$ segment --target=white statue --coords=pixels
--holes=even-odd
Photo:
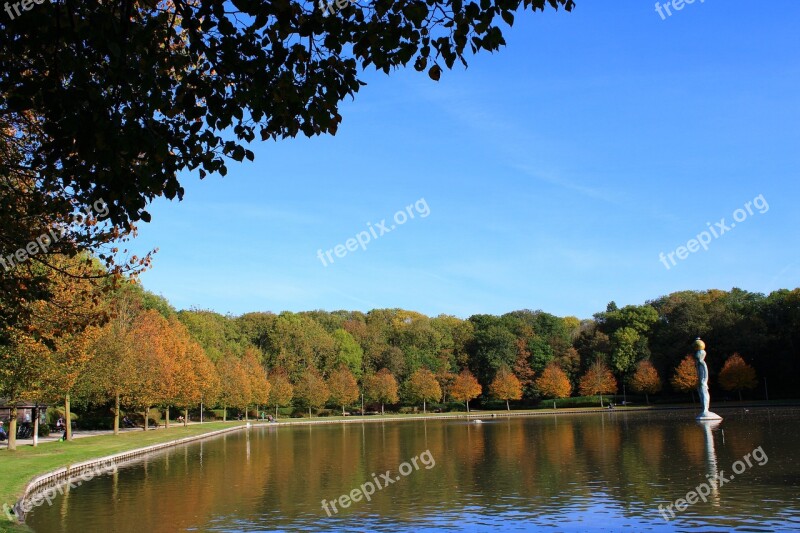
[[[695,349],[696,365],[698,377],[698,394],[700,399],[702,410],[701,414],[696,417],[697,420],[721,420],[720,416],[714,413],[709,410],[710,404],[710,396],[708,386],[708,369],[705,360],[706,353],[704,349],[706,344],[698,337],[695,342]]]

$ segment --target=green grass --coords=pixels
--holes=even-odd
[[[187,427],[179,426],[145,432],[141,431],[124,432],[117,436],[110,434],[76,439],[70,442],[49,442],[41,444],[35,448],[29,445],[18,445],[17,451],[9,451],[5,446],[0,451],[0,507],[6,502],[11,507],[17,500],[30,480],[37,476],[56,469],[80,462],[190,436],[194,436],[242,424],[239,420],[229,422],[213,422],[201,424],[192,424]],[[25,527],[11,525],[4,514],[0,514],[0,531],[31,531]]]

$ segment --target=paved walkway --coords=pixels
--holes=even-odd
[[[84,438],[101,435],[108,435],[113,434],[113,430],[73,430],[72,435],[74,439]],[[38,442],[41,443],[59,441],[63,433],[58,431],[51,431],[50,436],[46,437],[39,437]],[[17,438],[17,446],[33,446],[33,438],[25,439],[21,439]],[[144,430],[140,427],[135,428],[120,428],[119,433],[136,432],[141,432]],[[182,423],[172,422],[169,427],[177,427],[182,425]],[[161,424],[158,428],[150,427],[151,430],[165,429]],[[0,443],[0,446],[9,444],[7,440]],[[200,422],[189,422],[188,425],[198,424]]]

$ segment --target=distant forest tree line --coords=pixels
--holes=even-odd
[[[544,398],[614,394],[625,390],[643,395],[647,401],[655,394],[690,394],[697,384],[691,345],[697,335],[707,342],[712,394],[763,399],[768,391],[770,398],[795,397],[800,329],[800,289],[776,291],[767,296],[738,289],[677,292],[646,303],[619,308],[613,302],[591,319],[560,317],[541,311],[519,310],[499,316],[480,314],[465,319],[444,315],[433,317],[403,309],[376,309],[366,313],[357,311],[257,312],[231,317],[205,310],[176,310],[163,298],[148,292],[135,283],[89,282],[92,272],[103,273],[99,262],[79,257],[64,260],[63,274],[49,274],[51,299],[28,303],[30,319],[4,332],[7,339],[0,347],[0,396],[8,401],[40,401],[69,406],[71,401],[110,406],[118,415],[122,407],[145,413],[152,407],[183,411],[203,405],[238,409],[294,407],[310,412],[328,405],[342,411],[364,400],[382,411],[390,404],[426,407],[430,402],[461,402],[468,410],[472,399],[529,405]]]

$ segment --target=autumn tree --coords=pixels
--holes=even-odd
[[[364,381],[364,395],[371,401],[376,402],[381,404],[381,413],[384,414],[384,407],[385,403],[395,403],[399,401],[398,390],[398,384],[393,374],[388,369],[384,368],[377,373],[365,376]]]
[[[423,404],[423,412],[426,413],[426,403],[432,401],[436,401],[442,398],[442,389],[433,372],[426,368],[420,368],[411,375],[408,382],[408,389],[410,397],[413,401],[421,401]]]
[[[505,400],[507,406],[507,410],[510,411],[509,400],[518,400],[522,398],[522,387],[519,379],[512,373],[508,367],[504,365],[500,368],[490,386],[490,392],[493,397],[500,400]]]
[[[482,393],[482,388],[476,379],[469,370],[465,369],[455,378],[451,391],[451,397],[457,401],[464,401],[468,412],[469,412],[469,400],[477,397]]]
[[[49,351],[44,345],[25,333],[13,328],[7,337],[8,344],[0,346],[0,390],[10,406],[10,416],[8,432],[8,450],[16,450],[17,418],[17,412],[16,403],[23,400],[39,399],[43,398],[45,393],[42,378],[48,370]]]
[[[327,381],[330,394],[330,400],[342,407],[342,415],[344,416],[346,411],[345,407],[359,398],[360,394],[357,382],[353,374],[350,369],[346,364],[342,363],[335,369],[331,373]]]
[[[448,396],[457,376],[455,373],[449,371],[448,367],[442,367],[435,375],[438,383],[439,383],[442,393],[442,401],[447,403]]]
[[[310,418],[312,415],[312,409],[318,409],[324,406],[330,396],[330,392],[328,386],[315,368],[309,366],[300,376],[294,387],[294,397],[300,404],[308,408]]]
[[[248,377],[250,386],[250,397],[247,405],[255,405],[258,411],[258,406],[268,404],[271,385],[267,378],[267,374],[260,360],[260,354],[258,349],[251,347],[245,349],[242,359],[242,365]],[[245,419],[247,419],[247,407],[245,410]]]
[[[278,419],[278,411],[279,407],[288,406],[292,401],[294,393],[294,388],[288,377],[287,373],[283,368],[272,369],[268,379],[271,385],[269,396],[268,404],[275,407],[275,418]]]
[[[92,362],[81,376],[77,385],[84,397],[97,404],[103,404],[113,399],[113,431],[116,436],[119,432],[121,408],[121,399],[127,388],[126,376],[136,371],[136,349],[132,335],[137,318],[144,310],[136,287],[129,283],[123,283],[110,297],[109,313],[111,318],[101,329],[91,348],[93,355]]]
[[[216,363],[217,369],[220,381],[220,390],[219,399],[223,408],[223,421],[227,421],[227,407],[233,407],[244,410],[249,404],[252,393],[251,388],[251,382],[242,362],[235,355],[228,355]]]
[[[635,373],[631,376],[630,384],[633,391],[641,394],[645,394],[647,403],[649,404],[649,394],[654,394],[660,391],[662,387],[661,379],[654,365],[649,360],[643,360],[638,363]]]
[[[566,374],[557,363],[553,362],[546,366],[541,375],[535,382],[538,392],[545,398],[565,398],[570,396],[572,390],[572,386]]]
[[[695,359],[692,355],[686,355],[676,369],[670,381],[674,390],[680,392],[690,392],[694,399],[694,391],[698,388],[699,382]]]
[[[613,374],[606,364],[600,360],[596,360],[589,368],[580,380],[579,387],[580,394],[583,396],[599,395],[601,408],[603,406],[602,397],[603,394],[612,394],[616,392],[617,388],[617,382]]]
[[[149,420],[148,412],[152,406],[163,405],[168,409],[168,405],[172,398],[177,395],[178,359],[176,355],[178,348],[171,324],[155,310],[148,310],[137,316],[131,334],[131,339],[136,355],[126,362],[122,400],[125,404],[141,410],[144,418],[144,430],[148,430]]]
[[[517,356],[514,364],[513,371],[519,380],[523,390],[523,395],[530,396],[535,378],[535,373],[532,368],[530,362],[530,358],[531,354],[527,347],[527,341],[524,337],[520,337],[516,341]]]
[[[739,400],[742,401],[742,389],[754,389],[757,385],[756,373],[753,367],[746,363],[738,353],[735,353],[727,359],[719,375],[719,382],[721,387],[728,391],[737,391],[739,395]]]

